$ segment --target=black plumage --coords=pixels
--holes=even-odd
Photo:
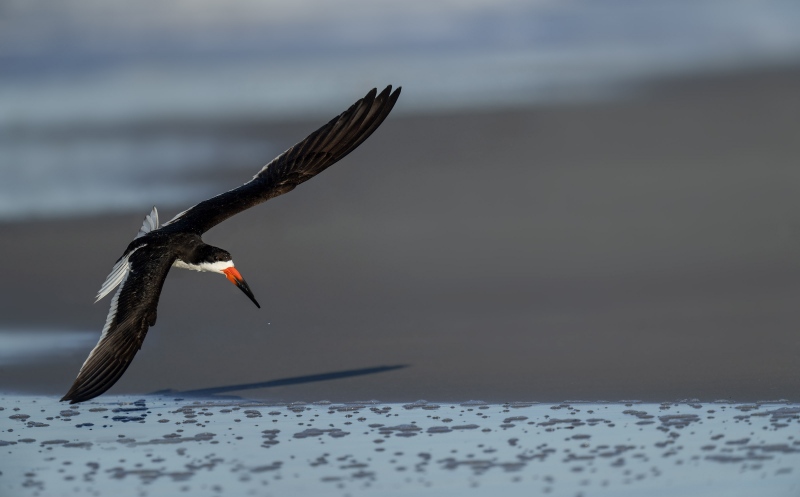
[[[389,86],[378,95],[375,88],[348,109],[270,162],[251,180],[243,185],[193,206],[159,228],[157,224],[157,213],[154,208],[155,221],[146,229],[149,216],[142,231],[129,245],[101,291],[100,298],[118,284],[101,338],[81,368],[77,378],[62,400],[74,403],[91,399],[108,390],[123,374],[140,348],[149,328],[156,323],[158,300],[166,277],[173,264],[194,269],[202,267],[224,267],[228,262],[230,267],[219,272],[230,272],[232,267],[231,255],[222,249],[205,244],[200,237],[203,233],[233,215],[291,190],[341,159],[357,147],[377,129],[392,109],[400,94],[400,87],[393,91]],[[235,284],[258,306],[249,288],[237,271],[225,275]]]

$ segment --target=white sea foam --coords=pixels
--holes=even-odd
[[[50,357],[70,353],[74,351],[86,349],[94,343],[99,336],[99,331],[62,331],[43,329],[30,329],[9,330],[0,330],[0,365],[17,364],[27,362],[43,361]]]

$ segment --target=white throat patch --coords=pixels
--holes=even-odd
[[[234,266],[233,261],[219,261],[211,263],[189,264],[179,259],[177,259],[173,264],[174,267],[204,272],[209,272],[222,273],[223,270]]]

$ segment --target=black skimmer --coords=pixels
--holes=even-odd
[[[375,88],[344,112],[283,153],[261,169],[251,180],[239,187],[204,201],[184,211],[159,227],[157,208],[147,216],[138,234],[118,260],[97,295],[95,303],[119,286],[111,301],[110,310],[99,341],[83,364],[74,383],[62,400],[73,404],[97,397],[111,387],[123,374],[140,348],[148,330],[156,321],[158,300],[170,267],[175,267],[223,274],[260,308],[250,288],[234,265],[230,252],[205,244],[201,238],[202,234],[233,215],[291,190],[340,160],[366,140],[381,124],[390,112],[400,94],[399,86],[395,91],[389,86],[378,95]]]

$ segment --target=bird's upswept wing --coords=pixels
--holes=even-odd
[[[291,190],[341,159],[357,147],[377,129],[393,108],[400,93],[400,87],[393,92],[389,86],[379,94],[374,89],[344,112],[263,167],[252,180],[237,188],[202,202],[183,212],[159,228],[157,212],[154,207],[136,238],[137,247],[130,247],[117,263],[98,294],[98,300],[120,285],[112,300],[107,320],[100,339],[82,366],[72,387],[62,399],[75,403],[91,399],[108,390],[123,374],[140,348],[149,328],[155,324],[157,306],[163,283],[176,257],[162,246],[148,246],[147,236],[156,231],[199,235],[228,218],[248,208]]]
[[[400,87],[393,92],[389,85],[379,95],[375,88],[344,112],[283,153],[261,169],[252,180],[239,187],[204,201],[179,214],[163,226],[165,230],[186,231],[201,234],[228,218],[255,205],[293,189],[341,159],[357,147],[377,129],[392,109],[400,94]]]
[[[69,400],[72,404],[94,398],[107,390],[120,378],[132,361],[136,353],[140,349],[149,328],[155,324],[158,301],[164,281],[173,262],[172,258],[163,250],[148,250],[148,245],[143,245],[130,253],[127,259],[129,266],[112,300],[107,320],[100,339],[82,366],[77,378],[68,392],[61,400]]]

